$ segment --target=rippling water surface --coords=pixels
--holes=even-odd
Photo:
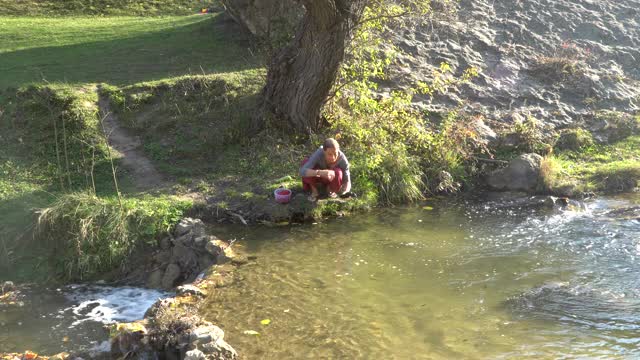
[[[230,229],[218,235],[238,239],[239,246],[258,258],[239,269],[239,281],[230,287],[216,291],[202,310],[223,327],[228,341],[248,359],[321,358],[449,359],[550,358],[640,358],[640,197],[588,201],[585,209],[565,210],[532,210],[496,203],[429,204],[434,209],[422,208],[386,210],[352,218],[290,228]],[[263,319],[272,320],[268,326],[260,324]],[[245,334],[250,329],[260,335]]]

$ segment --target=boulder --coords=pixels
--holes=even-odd
[[[171,255],[171,262],[179,265],[183,273],[184,272],[189,272],[197,268],[198,261],[198,257],[194,249],[185,246],[180,244],[175,244],[177,245],[173,247]]]
[[[190,232],[193,236],[203,236],[206,232],[204,223],[200,219],[186,218],[182,218],[176,226],[174,232],[174,236],[177,238],[182,236]]]
[[[495,170],[487,177],[487,184],[492,188],[496,190],[521,191],[534,192],[538,185],[540,173],[541,162],[543,158],[537,154],[532,153],[530,154],[524,154],[511,161],[506,168]]]
[[[158,288],[162,287],[163,283],[163,278],[164,272],[160,269],[155,269],[148,278],[146,284],[147,287],[152,288]]]
[[[172,289],[176,282],[180,277],[181,273],[180,267],[177,264],[171,263],[166,269],[161,283],[163,288],[168,289]]]

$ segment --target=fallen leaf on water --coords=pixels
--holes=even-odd
[[[260,335],[259,333],[253,330],[245,330],[243,333],[246,335]]]
[[[38,356],[38,354],[30,351],[26,351],[23,357],[23,359],[29,359],[27,360],[36,359]]]
[[[270,319],[263,319],[262,321],[261,319],[261,324],[264,325],[269,325],[271,321]]]
[[[429,206],[424,206],[423,209],[426,210],[430,211],[433,210],[433,207]]]
[[[69,337],[68,336],[64,336],[62,340],[64,342],[68,342],[69,341]]]

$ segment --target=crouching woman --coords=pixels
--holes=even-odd
[[[324,141],[323,145],[319,148],[309,157],[304,160],[300,169],[304,191],[310,192],[313,200],[317,199],[321,190],[326,189],[327,196],[332,198],[351,192],[351,183],[349,167],[349,163],[345,155],[340,150],[338,142],[334,138],[329,138]]]

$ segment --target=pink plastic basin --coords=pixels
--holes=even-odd
[[[282,204],[287,203],[290,201],[291,196],[292,192],[290,191],[291,190],[279,188],[281,189],[276,189],[274,192],[275,198],[277,202]]]

